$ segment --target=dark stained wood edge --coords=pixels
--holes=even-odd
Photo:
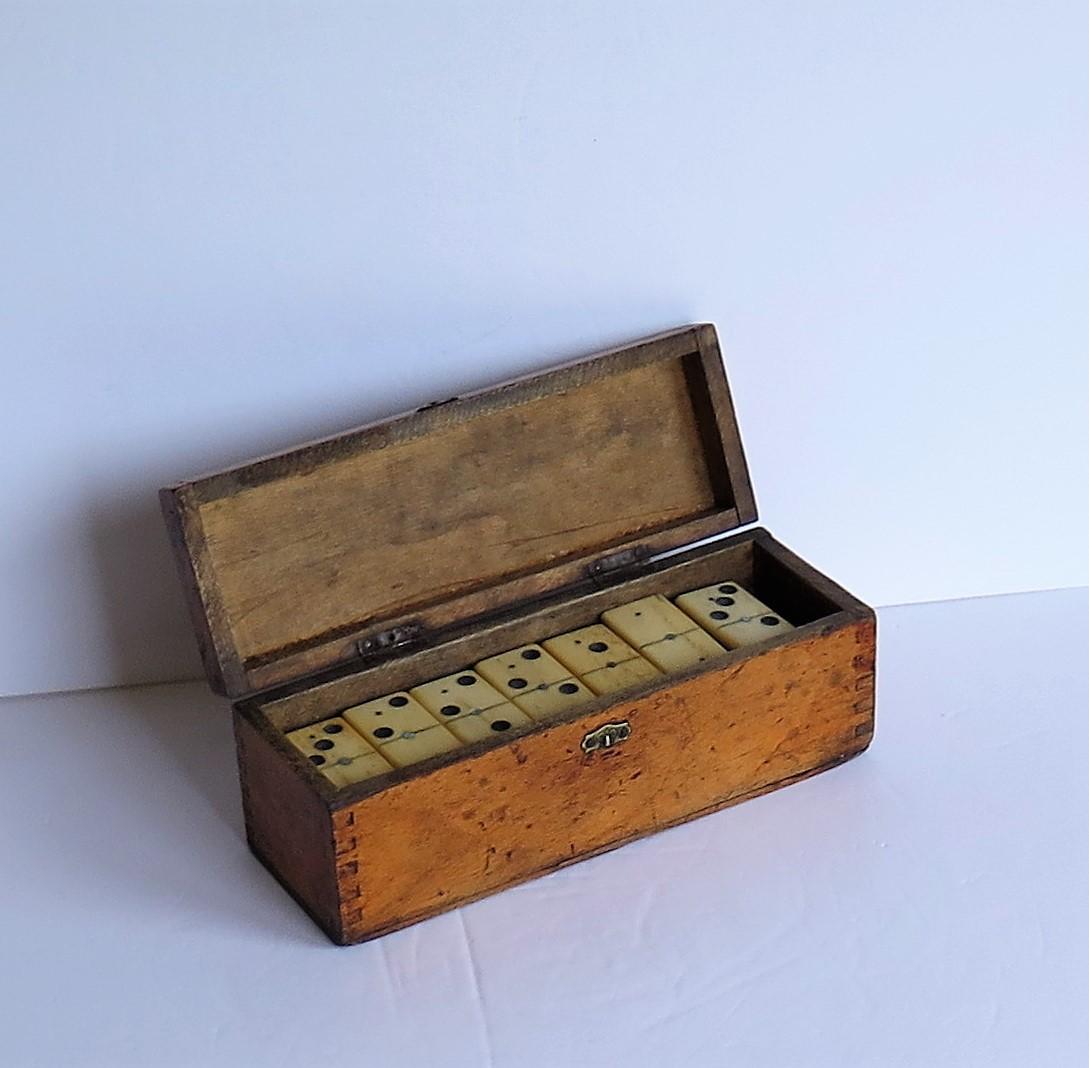
[[[260,718],[248,715],[236,706],[233,716],[247,841],[252,851],[292,895],[331,939],[338,942],[342,936],[332,819],[326,798],[313,789],[313,783],[299,776],[294,752],[280,733]]]
[[[711,324],[702,324],[696,327],[698,343],[703,369],[703,380],[710,395],[711,414],[716,424],[723,457],[723,469],[730,482],[732,498],[737,515],[735,526],[744,525],[756,521],[758,514],[751,478],[715,327]]]
[[[189,486],[162,489],[158,495],[203,666],[213,692],[223,695],[232,695],[242,692],[246,684],[245,674],[225,621],[206,546],[199,510],[194,504]]]

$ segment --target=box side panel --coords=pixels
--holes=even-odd
[[[784,644],[640,698],[547,730],[387,789],[334,812],[344,942],[360,941],[706,812],[776,788],[852,757],[866,747],[872,735],[875,634],[874,620],[865,617],[802,641]],[[588,731],[622,720],[630,724],[630,738],[610,748],[584,754],[580,745]]]
[[[247,838],[253,852],[335,942],[341,938],[339,901],[335,875],[332,823],[326,802],[298,775],[284,746],[258,724],[235,708],[234,719]]]

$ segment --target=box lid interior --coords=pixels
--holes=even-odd
[[[528,378],[439,404],[164,490],[161,498],[186,583],[209,680],[217,691],[237,696],[349,663],[392,632],[431,635],[591,579],[604,558],[622,559],[664,552],[741,526],[757,517],[752,490],[714,329],[706,324],[670,332]]]

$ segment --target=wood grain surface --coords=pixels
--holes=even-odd
[[[636,544],[640,552],[668,551],[755,518],[751,488],[713,326],[687,328],[515,382],[162,491],[163,504],[214,686],[235,695],[301,677],[354,657],[356,639],[407,620],[433,631],[568,585],[605,553]]]
[[[333,812],[342,918],[333,936],[347,942],[368,938],[682,821],[780,786],[842,761],[865,749],[872,735],[875,629],[872,620],[859,620],[828,634],[775,648],[764,654],[545,730],[386,789]],[[609,750],[584,755],[579,746],[587,731],[615,719],[631,723],[631,738]]]

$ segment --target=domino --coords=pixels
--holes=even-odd
[[[539,645],[530,644],[482,661],[475,665],[476,671],[535,722],[594,700],[594,694],[583,684],[573,677],[571,672]]]
[[[594,694],[606,694],[637,685],[648,680],[661,677],[661,672],[606,626],[602,624],[595,624],[542,642],[543,648],[583,681]]]
[[[297,749],[331,782],[338,786],[366,780],[392,770],[392,765],[380,754],[342,718],[336,717],[286,733],[286,739]]]
[[[504,702],[487,709],[471,711],[447,724],[448,729],[458,737],[461,742],[468,744],[486,739],[493,740],[517,728],[532,726],[533,721],[512,702]]]
[[[791,624],[735,583],[725,582],[705,587],[676,597],[676,605],[730,649],[751,645],[793,628]]]
[[[661,595],[652,595],[602,613],[602,620],[609,628],[637,649],[642,656],[662,672],[672,674],[711,660],[728,655],[727,650],[683,612]]]
[[[388,695],[345,710],[342,716],[377,748],[378,752],[395,767],[399,768],[460,747],[458,739],[431,715],[426,708],[408,693],[401,692]]]
[[[467,744],[489,738],[494,738],[513,729],[531,725],[532,721],[516,706],[473,671],[467,670],[415,687],[408,692],[462,742]]]

